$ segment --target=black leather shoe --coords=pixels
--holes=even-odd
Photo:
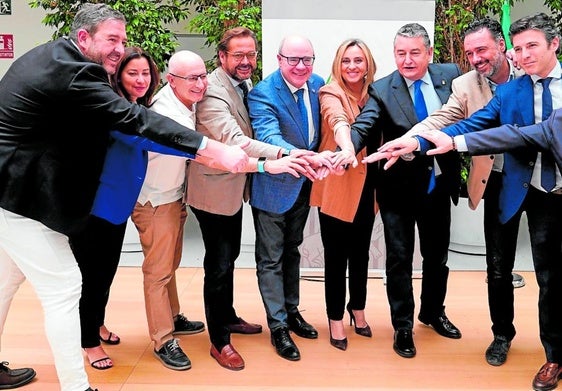
[[[196,334],[204,331],[205,327],[204,323],[200,321],[190,321],[181,313],[176,316],[174,320],[174,328],[173,335],[185,335]]]
[[[455,325],[451,323],[447,316],[443,312],[443,314],[434,319],[426,319],[420,315],[418,318],[422,323],[432,326],[437,333],[445,337],[455,339],[460,339],[462,335],[459,329]]]
[[[505,336],[498,335],[493,337],[494,339],[487,349],[485,353],[486,360],[488,364],[495,366],[499,366],[505,363],[507,358],[507,354],[510,348],[510,343]]]
[[[154,350],[154,355],[162,362],[164,366],[170,369],[177,370],[186,370],[191,368],[191,363],[188,357],[183,351],[179,345],[177,339],[171,339],[164,343],[164,345],[158,350]]]
[[[0,390],[11,389],[20,387],[30,382],[36,376],[36,372],[31,368],[10,369],[7,365],[10,363],[3,361],[5,362],[0,362]]]
[[[298,312],[294,313],[289,313],[287,319],[289,330],[293,332],[297,335],[303,338],[314,339],[318,338],[318,333],[316,329],[311,325],[303,319],[302,315]]]
[[[396,353],[402,357],[407,358],[413,358],[416,354],[416,350],[413,339],[413,335],[412,330],[396,330],[394,336],[394,341],[393,348]]]
[[[300,353],[297,347],[294,342],[291,338],[288,329],[284,327],[282,327],[275,330],[271,332],[271,344],[275,347],[277,354],[286,359],[292,361],[296,361],[300,360]]]

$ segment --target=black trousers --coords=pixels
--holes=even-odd
[[[369,253],[371,238],[375,216],[374,209],[374,190],[373,186],[365,185],[353,222],[347,222],[325,214],[320,209],[319,218],[322,242],[324,249],[325,294],[326,310],[328,318],[334,320],[342,320],[344,315],[346,295],[346,271],[349,270],[348,290],[350,307],[355,310],[364,310],[366,301]]]
[[[562,364],[562,313],[560,303],[562,296],[562,195],[548,194],[530,187],[522,206],[508,224],[514,220],[519,221],[522,212],[526,211],[528,220],[532,255],[536,277],[539,288],[539,298],[538,303],[540,338],[545,351],[547,361]]]
[[[230,343],[230,332],[228,328],[229,324],[238,323],[238,318],[233,306],[233,294],[234,264],[240,253],[242,225],[242,208],[232,216],[220,215],[211,213],[190,207],[198,220],[205,248],[204,265],[204,304],[208,330],[211,342],[219,352],[226,345]]]
[[[420,317],[431,319],[443,313],[449,270],[446,265],[448,256],[448,248],[450,237],[450,198],[443,187],[438,184],[431,194],[416,194],[409,197],[408,202],[396,202],[380,204],[381,217],[383,221],[387,256],[386,261],[387,293],[390,306],[392,323],[395,330],[404,329],[410,331],[413,327],[414,301],[412,281],[412,269],[415,238],[415,227],[417,223],[419,236],[420,250],[423,261],[422,267],[423,279],[422,277]]]
[[[82,275],[82,294],[79,304],[81,330],[82,348],[88,348],[100,346],[99,333],[99,327],[103,325],[105,320],[105,309],[109,298],[110,288],[117,270],[126,228],[126,223],[115,225],[101,218],[90,215],[89,219],[84,230],[68,239]]]
[[[514,218],[505,224],[501,223],[499,219],[499,194],[501,183],[501,173],[492,171],[484,195],[484,230],[486,251],[488,302],[493,334],[505,336],[510,342],[517,333],[513,323],[514,317],[514,292],[512,272],[514,266],[520,218]]]

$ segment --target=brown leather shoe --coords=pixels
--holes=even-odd
[[[213,358],[224,368],[236,371],[244,369],[245,365],[244,360],[231,344],[228,344],[223,347],[220,354],[213,344],[211,347],[210,353]]]
[[[555,389],[557,387],[558,381],[562,373],[562,366],[556,363],[551,362],[547,362],[541,367],[539,371],[536,375],[533,381],[532,386],[534,390],[539,391],[546,391]]]
[[[239,317],[238,319],[238,323],[227,325],[231,333],[246,334],[257,334],[262,332],[262,326],[258,324],[249,323]]]

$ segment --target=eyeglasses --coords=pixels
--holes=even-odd
[[[202,82],[206,81],[207,77],[207,75],[206,73],[198,75],[195,75],[181,76],[171,73],[169,73],[171,76],[179,78],[187,81],[191,83],[195,83],[199,80],[204,81]]]
[[[297,66],[301,60],[304,66],[312,66],[314,62],[315,58],[314,56],[310,57],[311,56],[299,57],[292,57],[286,56],[280,53],[278,55],[286,59],[288,65],[293,66]]]
[[[232,56],[235,60],[239,62],[243,60],[245,56],[249,61],[255,60],[257,58],[258,54],[256,51],[252,51],[244,53],[242,52],[233,52],[225,51],[228,55]]]

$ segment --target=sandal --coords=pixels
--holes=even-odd
[[[120,337],[119,337],[111,332],[109,332],[109,335],[107,339],[104,339],[100,334],[99,337],[100,341],[110,345],[116,345],[120,343]],[[114,337],[117,339],[112,339],[112,337]]]
[[[106,357],[101,358],[90,363],[91,367],[98,370],[105,370],[113,367],[113,363],[109,365],[105,366],[97,365],[96,364],[106,360],[111,360],[110,357],[106,356]]]

